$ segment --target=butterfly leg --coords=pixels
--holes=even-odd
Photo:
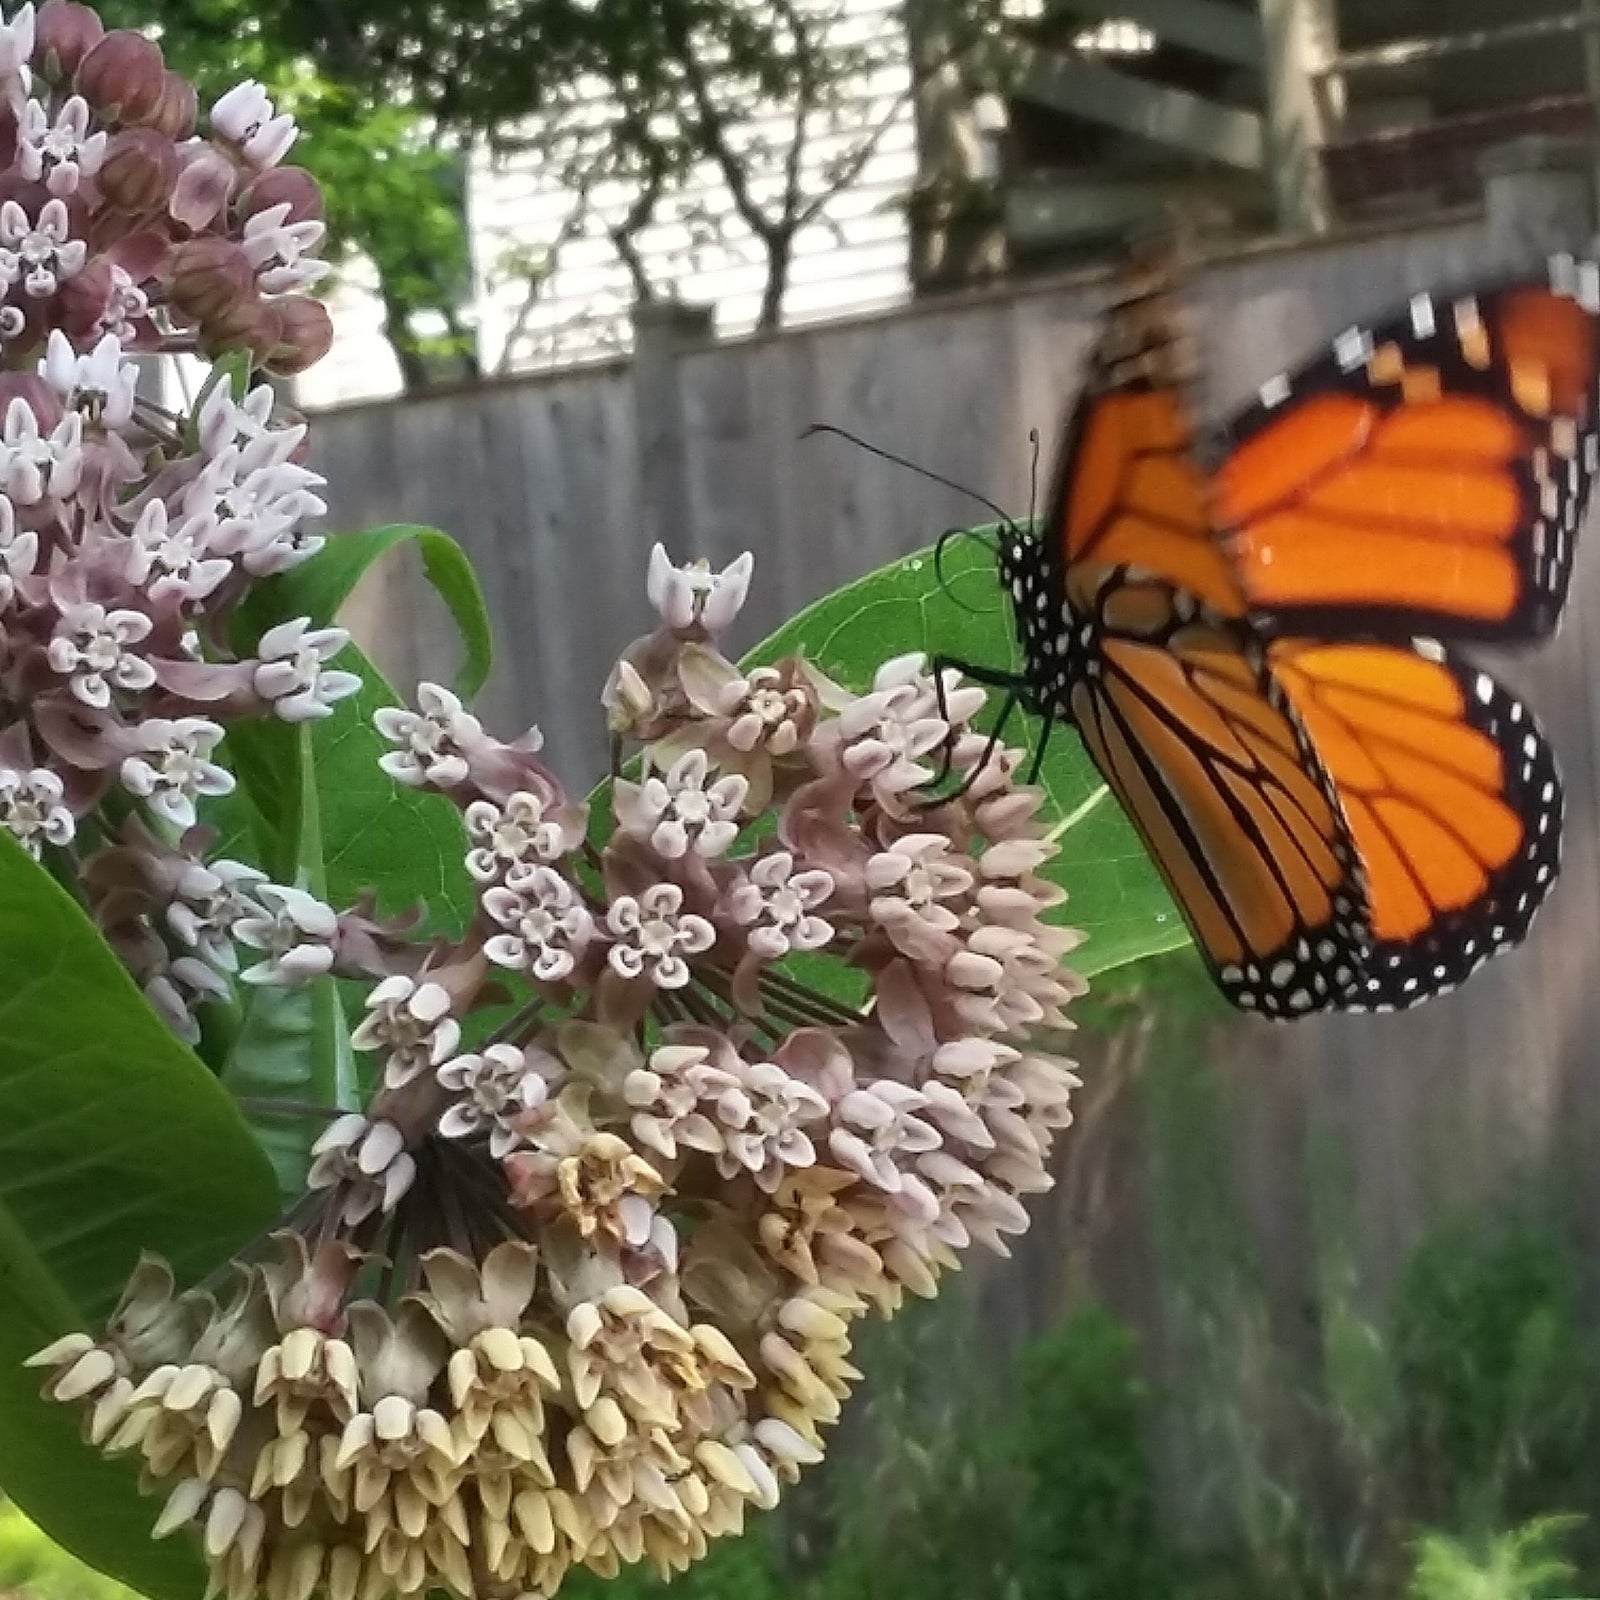
[[[997,669],[975,665],[944,656],[935,656],[931,662],[938,708],[942,717],[949,722],[949,710],[944,677],[945,672],[952,669],[985,686],[1005,690],[1006,696],[988,742],[978,762],[958,787],[951,793],[931,798],[923,804],[923,809],[931,809],[962,797],[987,765],[1000,743],[1007,723],[1020,702],[1024,685],[1017,675]],[[952,770],[955,735],[953,727],[944,744],[941,766],[933,781],[935,787],[944,782]]]
[[[1046,715],[1043,720],[1043,726],[1038,743],[1029,766],[1025,783],[1030,786],[1038,781],[1051,735],[1057,720],[1054,716]]]

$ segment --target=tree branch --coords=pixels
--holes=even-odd
[[[547,284],[557,267],[562,249],[581,232],[588,216],[590,193],[586,186],[578,190],[575,201],[546,253],[549,270],[543,274],[529,273],[528,287],[507,334],[494,370],[494,375],[501,378],[511,372],[517,344],[525,337],[529,322]]]
[[[754,234],[770,247],[775,228],[756,200],[740,158],[728,139],[726,122],[711,93],[709,81],[698,60],[677,0],[668,0],[662,9],[667,38],[694,103],[698,130],[707,151],[719,169],[737,211]]]

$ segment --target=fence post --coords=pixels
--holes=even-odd
[[[1548,135],[1530,135],[1488,149],[1479,160],[1479,171],[1483,180],[1486,229],[1492,256],[1504,266],[1525,264],[1531,254],[1561,250],[1588,251],[1595,231],[1594,155],[1589,141]]]
[[[638,458],[641,528],[647,542],[661,541],[679,560],[694,553],[686,420],[677,364],[684,352],[708,341],[714,332],[712,308],[673,301],[638,303],[632,311],[633,336],[632,383]]]
[[[1321,150],[1325,141],[1323,77],[1335,53],[1335,20],[1330,0],[1259,0],[1266,69],[1266,158],[1269,164],[1280,229],[1309,235],[1327,230],[1330,218],[1330,200]]]

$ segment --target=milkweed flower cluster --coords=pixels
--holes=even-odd
[[[186,352],[291,374],[321,356],[332,338],[326,310],[305,292],[321,278],[322,199],[307,172],[280,164],[296,132],[252,83],[239,86],[201,117],[194,89],[164,65],[159,47],[139,33],[106,29],[88,6],[56,0],[0,17],[0,704],[0,822],[30,853],[78,876],[105,933],[162,1014],[186,1040],[198,1038],[197,1007],[226,995],[236,972],[249,982],[275,981],[288,970],[273,943],[295,899],[236,862],[202,860],[199,811],[235,785],[222,744],[228,724],[251,716],[295,723],[325,716],[359,681],[331,664],[347,635],[289,617],[239,654],[230,621],[257,581],[300,565],[320,548],[321,479],[304,464],[305,425],[282,413],[270,384],[239,388],[219,371],[192,415],[176,416],[141,396],[137,356]]]
[[[87,1439],[110,1455],[135,1457],[165,1499],[156,1534],[198,1528],[215,1592],[234,1600],[378,1600],[441,1588],[465,1600],[553,1594],[570,1568],[681,1570],[815,1463],[854,1383],[852,1324],[932,1293],[970,1243],[1000,1250],[1027,1226],[1026,1198],[1048,1188],[1051,1140],[1069,1122],[1073,1071],[1034,1041],[1069,1024],[1063,1010],[1082,986],[1061,963],[1077,937],[1058,925],[1039,792],[1017,780],[1021,756],[972,730],[984,693],[912,656],[885,664],[866,694],[851,694],[797,658],[743,670],[716,648],[752,577],[748,556],[721,572],[673,566],[658,548],[648,578],[660,625],[624,652],[603,694],[613,733],[635,759],[583,805],[541,763],[537,734],[504,744],[443,687],[378,716],[393,781],[448,796],[459,809],[478,913],[462,940],[427,942],[216,869],[172,868],[164,887],[184,937],[213,958],[220,940],[246,947],[275,982],[364,969],[370,985],[352,1040],[372,1089],[363,1109],[331,1120],[315,1148],[305,1190],[273,1235],[238,1260],[229,1294],[213,1282],[180,1292],[163,1262],[146,1260],[100,1338],[76,1333],[37,1355],[49,1397],[82,1406]]]

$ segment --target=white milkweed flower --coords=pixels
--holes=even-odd
[[[234,941],[234,928],[241,918],[265,916],[265,910],[249,896],[256,886],[267,882],[265,874],[255,868],[226,858],[208,862],[192,861],[186,864],[178,877],[174,897],[166,911],[167,924],[182,943],[223,971],[235,972],[238,964]]]
[[[487,940],[483,951],[491,962],[513,969],[525,969],[538,981],[554,982],[568,977],[595,934],[594,919],[569,880],[547,866],[522,864],[509,870],[504,883],[487,889],[481,899],[485,912],[506,931]]]
[[[355,674],[325,665],[349,644],[349,634],[341,628],[310,629],[310,618],[300,617],[277,625],[262,634],[257,649],[260,660],[254,675],[255,690],[272,704],[275,715],[288,722],[314,721],[331,715],[335,704],[360,690],[362,680]]]
[[[265,954],[266,959],[240,973],[241,981],[260,985],[290,987],[319,977],[331,970],[335,957],[334,945],[338,932],[338,917],[331,907],[302,890],[281,885],[261,884],[254,891],[263,908],[262,916],[247,916],[234,923],[234,938],[241,944]]]
[[[805,1126],[828,1116],[827,1099],[774,1061],[741,1062],[740,1082],[744,1114],[737,1124],[724,1132],[724,1149],[717,1157],[718,1171],[730,1179],[745,1171],[768,1193],[776,1189],[787,1169],[812,1167],[816,1160],[816,1148]]]
[[[53,329],[49,337],[45,355],[40,364],[40,374],[65,407],[79,412],[113,432],[125,428],[132,419],[137,389],[138,373],[133,363],[124,361],[121,342],[112,334],[104,334],[88,355],[79,355],[61,329]]]
[[[814,913],[835,891],[835,880],[825,868],[797,869],[793,854],[779,850],[760,857],[729,893],[726,904],[733,923],[746,930],[745,939],[752,953],[773,960],[790,953],[822,948],[834,937],[833,925]]]
[[[665,882],[652,885],[636,896],[622,894],[611,901],[606,914],[606,927],[613,941],[607,953],[608,963],[619,976],[629,979],[644,977],[661,989],[681,988],[689,983],[691,974],[686,958],[711,949],[716,937],[713,925],[703,917],[683,910],[684,894],[680,885]]]
[[[282,160],[299,135],[295,120],[289,113],[275,115],[274,103],[258,80],[248,79],[234,86],[217,100],[211,110],[211,123],[215,131],[238,145],[246,160],[258,168],[274,167]]]
[[[623,830],[647,841],[659,855],[668,860],[680,859],[692,852],[707,859],[723,855],[738,838],[738,818],[749,790],[749,780],[735,773],[716,778],[705,751],[696,747],[679,757],[664,774],[650,773],[637,785],[618,780],[615,799],[618,824]]]
[[[36,219],[31,219],[19,201],[9,199],[0,204],[0,281],[8,286],[20,282],[27,297],[41,299],[54,295],[62,283],[78,275],[87,260],[88,244],[71,236],[71,218],[64,200],[52,197],[42,205]]]
[[[372,1121],[354,1112],[337,1118],[312,1147],[312,1161],[305,1183],[312,1190],[348,1185],[342,1217],[350,1226],[377,1212],[390,1212],[413,1184],[416,1170],[414,1159],[405,1148],[405,1138],[394,1124],[385,1120]]]
[[[139,693],[155,684],[155,669],[133,648],[148,638],[153,626],[150,618],[139,612],[123,609],[109,611],[97,602],[67,603],[61,607],[55,634],[45,651],[51,668],[68,678],[73,695],[87,705],[101,709],[109,707],[113,688]]]
[[[187,828],[196,822],[196,802],[199,798],[230,793],[235,786],[234,776],[208,757],[223,738],[224,729],[204,718],[188,717],[175,719],[150,718],[132,731],[136,749],[121,764],[120,779],[129,792],[148,800],[153,808],[176,826]]]
[[[503,806],[486,800],[475,801],[466,808],[465,823],[473,845],[466,858],[467,870],[480,884],[500,881],[512,867],[534,861],[554,862],[575,848],[582,840],[582,809],[569,807],[552,810],[542,796],[525,790],[511,794]]]
[[[206,517],[188,517],[172,523],[165,501],[150,500],[141,511],[131,531],[127,547],[126,572],[129,580],[145,590],[153,601],[195,602],[209,597],[231,574],[234,565],[229,559],[209,553],[208,539],[216,524]]]
[[[450,993],[441,985],[396,974],[385,979],[370,992],[365,1003],[367,1014],[352,1034],[351,1044],[356,1051],[385,1051],[384,1082],[391,1089],[401,1088],[452,1058],[460,1043],[460,1025],[451,1015]]]
[[[62,103],[52,123],[44,103],[30,98],[23,107],[18,128],[17,165],[22,176],[31,183],[43,182],[50,195],[65,198],[77,192],[82,178],[94,176],[103,164],[109,135],[104,129],[90,133],[90,107],[81,95],[73,94]]]
[[[509,1154],[521,1142],[516,1120],[537,1109],[547,1099],[548,1083],[531,1062],[527,1052],[509,1043],[487,1045],[481,1054],[462,1055],[440,1067],[435,1075],[441,1088],[456,1097],[439,1118],[438,1130],[445,1138],[460,1139],[487,1134],[491,1156],[498,1160]]]
[[[0,766],[0,822],[37,860],[44,844],[60,846],[71,842],[77,830],[73,813],[64,803],[64,785],[54,772],[41,768],[21,770]]]
[[[35,506],[46,499],[65,500],[75,494],[81,482],[84,464],[82,415],[74,410],[65,414],[48,435],[41,434],[37,416],[24,398],[15,396],[8,405],[0,435],[0,489],[18,506]]]
[[[332,269],[330,263],[305,254],[321,243],[326,230],[322,221],[311,219],[295,222],[288,221],[291,207],[282,202],[253,215],[243,224],[242,247],[257,275],[257,282],[263,293],[274,295],[307,289],[325,277]]]
[[[418,712],[396,707],[384,707],[373,715],[377,730],[399,748],[380,757],[379,766],[394,779],[411,787],[451,788],[465,781],[470,769],[464,749],[482,739],[482,724],[465,709],[457,696],[435,683],[419,683],[417,693]]]
[[[660,542],[651,547],[646,587],[649,600],[668,627],[682,632],[698,626],[710,635],[721,631],[733,621],[744,604],[753,571],[753,556],[746,551],[720,572],[713,572],[708,562],[700,561],[684,566],[675,565]]]

